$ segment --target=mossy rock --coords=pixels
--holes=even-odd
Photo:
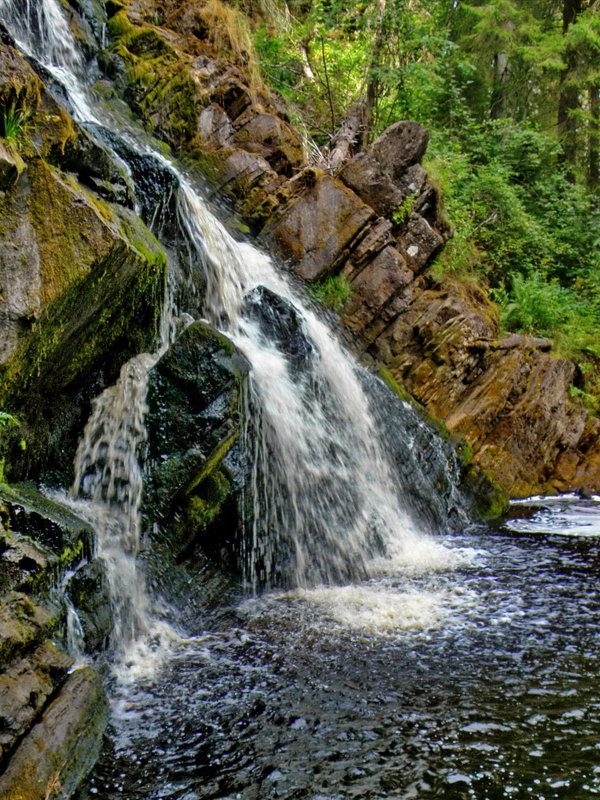
[[[232,495],[232,482],[223,461],[241,431],[239,411],[241,386],[248,369],[247,363],[228,339],[206,323],[198,322],[188,327],[159,361],[151,373],[148,392],[149,410],[147,420],[149,435],[146,458],[146,480],[143,511],[148,519],[158,520],[162,532],[180,552],[189,548],[191,543],[196,542],[216,523]]]
[[[93,530],[90,525],[67,508],[43,495],[34,485],[21,484],[14,485],[0,484],[0,498],[7,510],[11,530],[32,539],[51,551],[58,559],[58,565],[53,563],[53,567],[59,566],[54,575],[55,580],[60,570],[65,571],[74,566],[85,557],[90,558],[93,552]]]
[[[0,372],[0,407],[12,411],[21,423],[20,427],[5,431],[0,446],[7,460],[6,474],[9,480],[37,479],[43,476],[52,483],[69,485],[76,444],[89,414],[91,400],[117,379],[121,365],[135,354],[154,350],[157,337],[166,281],[166,257],[158,242],[132,213],[122,217],[120,230],[107,253],[94,262],[87,273],[74,278],[47,306]]]

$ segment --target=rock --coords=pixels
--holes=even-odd
[[[71,674],[59,693],[14,753],[5,772],[0,778],[0,796],[5,800],[44,800],[59,793],[65,797],[70,797],[94,764],[99,752],[102,734],[106,725],[108,708],[105,694],[100,679],[92,667],[84,667]]]
[[[232,126],[229,118],[223,109],[217,103],[212,103],[201,110],[198,119],[198,135],[202,144],[206,145],[212,148],[220,148],[228,145],[235,132]]]
[[[357,155],[340,172],[340,178],[379,214],[383,216],[390,216],[397,210],[408,195],[416,193],[409,190],[410,183],[414,183],[418,192],[422,187],[421,172],[415,171],[407,178],[407,170],[421,160],[427,148],[429,135],[426,129],[414,122],[400,121],[391,126],[378,137],[366,151]]]
[[[568,400],[568,388],[574,380],[574,365],[550,354],[548,340],[516,335],[500,339],[497,312],[481,290],[467,283],[446,279],[443,285],[431,283],[416,293],[404,309],[372,337],[371,352],[382,362],[388,364],[393,375],[431,413],[443,421],[452,433],[464,437],[473,449],[473,464],[487,471],[507,493],[516,498],[546,492],[569,491],[579,487],[600,487],[600,423]]]
[[[32,109],[36,108],[40,101],[41,83],[33,69],[22,57],[19,52],[10,45],[2,44],[0,48],[0,106],[7,109],[21,107]]]
[[[49,571],[55,574],[58,558],[54,553],[40,544],[12,532],[2,531],[0,542],[0,594],[5,593],[11,590],[26,591],[34,587],[39,590],[45,582],[44,575],[51,580],[55,580],[54,574],[48,575]]]
[[[294,307],[290,303],[264,287],[256,287],[244,299],[243,309],[245,317],[256,321],[267,340],[276,345],[279,350],[287,355],[291,366],[295,370],[302,369],[313,354],[313,348],[306,336],[303,321]]]
[[[26,657],[16,660],[8,666],[4,665],[0,677],[0,770],[5,766],[7,757],[18,741],[31,727],[51,696],[55,692],[57,685],[63,682],[73,662],[71,658],[57,649],[52,643],[46,642]]]
[[[430,226],[428,222],[420,215],[413,213],[410,217],[405,231],[399,239],[399,245],[407,260],[408,265],[412,268],[414,272],[418,272],[425,267],[439,251],[443,247],[445,240],[443,236]]]
[[[330,273],[353,241],[373,216],[372,210],[338,180],[326,175],[316,175],[314,184],[308,188],[263,229],[261,239],[271,247],[279,257],[290,262],[298,274],[309,280],[321,278]]]
[[[395,241],[392,234],[393,226],[389,220],[380,217],[368,226],[366,234],[358,243],[351,253],[342,270],[342,274],[350,280],[374,258],[388,245],[394,245]]]
[[[34,602],[23,593],[11,592],[2,598],[2,603],[0,607],[0,665],[9,663],[27,650],[32,648],[48,636],[59,625],[59,616],[57,612],[53,612],[38,603]]]
[[[25,163],[18,153],[4,144],[0,141],[0,189],[6,189],[16,182],[18,178],[25,168]]]
[[[249,152],[256,153],[264,158],[270,165],[275,172],[289,176],[304,165],[305,161],[303,145],[296,133],[284,122],[273,114],[262,113],[252,117],[239,126],[234,137],[235,142]]]
[[[266,160],[262,156],[248,152],[242,149],[235,149],[226,156],[224,162],[224,175],[218,190],[232,190],[237,194],[243,194],[258,184],[264,183],[277,177]]]
[[[145,470],[147,475],[142,511],[159,522],[163,533],[176,548],[183,552],[201,537],[203,545],[209,547],[208,533],[232,504],[235,517],[235,502],[231,497],[231,480],[222,462],[241,430],[237,410],[239,401],[240,383],[247,371],[247,363],[229,340],[206,323],[190,324],[152,370],[149,383],[147,424],[149,433]],[[227,534],[223,530],[216,541],[220,548]],[[234,534],[237,526],[235,519],[231,524]]]
[[[90,525],[68,509],[46,497],[30,485],[17,485],[9,486],[0,484],[0,498],[6,506],[11,529],[16,534],[29,537],[39,543],[44,550],[37,549],[32,543],[32,554],[27,557],[45,568],[54,553],[60,560],[63,571],[73,567],[83,559],[91,557],[93,550],[93,530]],[[59,571],[54,577],[55,580],[61,576]],[[39,555],[34,555],[36,548]]]
[[[40,216],[31,221],[29,233],[35,232],[32,247],[39,256],[39,272],[35,261],[27,267],[39,283],[37,322],[33,329],[23,331],[20,342],[5,365],[4,379],[0,389],[0,407],[11,410],[24,425],[10,434],[7,452],[10,480],[16,480],[39,475],[48,470],[64,473],[63,485],[70,482],[72,461],[77,441],[89,413],[89,402],[104,386],[115,381],[121,365],[134,354],[152,349],[157,335],[164,292],[166,257],[155,239],[134,215],[122,211],[120,217],[110,216],[112,210],[106,207],[107,219],[100,216],[91,204],[75,203],[77,194],[59,181],[48,184],[57,191],[48,193],[39,185],[34,194]],[[0,241],[0,282],[8,281],[11,275],[25,276],[18,258],[5,258],[11,244],[5,239],[3,249]],[[14,204],[10,226],[26,224],[18,220],[19,203]],[[8,314],[17,300],[7,288]],[[48,167],[43,167],[43,175],[53,176]],[[24,439],[28,445],[24,450],[19,443]]]
[[[345,312],[346,324],[354,330],[359,330],[363,328],[381,311],[382,307],[390,301],[413,280],[413,274],[396,248],[388,245],[372,259],[370,263],[351,280],[353,294],[349,306]]]
[[[102,564],[96,561],[82,565],[69,580],[66,591],[71,601],[76,610],[83,629],[85,648],[86,653],[95,653],[103,651],[107,647],[113,627],[113,619],[110,588],[106,574]]]

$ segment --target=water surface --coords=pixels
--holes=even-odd
[[[599,648],[600,501],[569,498],[558,501],[535,500],[513,506],[511,521],[497,529],[479,528],[442,540],[456,555],[454,567],[431,570],[393,564],[391,571],[358,585],[226,599],[220,607],[197,615],[195,637],[181,643],[155,676],[132,672],[113,687],[114,714],[108,744],[88,790],[98,798],[257,799],[418,798],[490,798],[589,798],[600,794],[600,690],[597,679]]]

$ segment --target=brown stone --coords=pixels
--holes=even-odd
[[[450,430],[468,441],[474,452],[474,463],[489,471],[505,490],[517,497],[543,492],[565,491],[580,488],[600,491],[600,422],[569,401],[568,390],[574,379],[576,369],[572,363],[551,354],[549,340],[514,334],[499,340],[497,312],[481,290],[470,284],[445,278],[444,283],[425,286],[410,294],[415,282],[411,283],[377,313],[364,333],[376,357],[389,368],[397,380],[434,415],[442,419]],[[391,314],[395,303],[399,304],[397,317],[387,325],[385,317]],[[363,314],[370,312],[365,303]]]
[[[99,752],[101,741],[107,718],[107,702],[100,678],[92,667],[85,667],[72,673],[59,693],[14,753],[5,772],[0,778],[0,796],[5,800],[43,800],[59,796],[70,797],[94,764]]]
[[[309,280],[321,278],[331,272],[344,251],[373,216],[372,210],[339,181],[329,175],[319,175],[315,183],[296,199],[274,220],[265,226],[261,237],[279,257],[290,262],[299,275]]]
[[[224,110],[216,103],[213,103],[201,110],[198,119],[198,135],[202,144],[215,148],[219,148],[227,145],[234,134],[234,130],[228,117]]]
[[[236,191],[247,190],[261,182],[276,178],[275,174],[265,159],[260,156],[241,149],[235,149],[229,153],[224,162],[224,180],[219,188],[224,189],[234,186]]]
[[[422,173],[418,170],[412,172],[407,183],[406,174],[408,169],[419,162],[425,153],[428,142],[428,131],[417,123],[405,121],[401,121],[387,128],[364,153],[360,153],[341,170],[339,177],[382,216],[391,216],[409,194],[415,194],[409,188],[411,183],[415,183],[415,191],[420,191],[419,186],[422,182]]]
[[[234,140],[237,144],[252,153],[256,153],[266,159],[276,172],[289,176],[304,165],[305,161],[303,145],[297,134],[284,122],[273,114],[261,113],[244,122],[235,133]]]
[[[407,267],[399,252],[393,247],[387,245],[352,281],[353,295],[350,307],[345,316],[346,325],[356,330],[364,328],[382,308],[389,301],[411,282],[414,274]]]
[[[46,642],[31,654],[11,664],[0,672],[0,766],[21,736],[28,731],[48,700],[66,676],[68,670],[72,665],[72,659],[59,651],[51,642]]]
[[[399,240],[399,245],[409,265],[416,272],[420,271],[439,251],[444,244],[445,240],[421,215],[412,213],[410,217],[406,230]]]
[[[384,218],[379,218],[369,226],[366,234],[353,250],[344,266],[342,271],[343,275],[351,280],[362,269],[369,264],[376,255],[388,245],[395,244],[392,235],[392,223],[388,220]]]

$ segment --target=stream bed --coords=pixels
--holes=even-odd
[[[189,638],[182,638],[159,669],[145,676],[132,662],[112,688],[113,715],[104,753],[83,796],[110,799],[184,800],[272,798],[326,800],[342,798],[453,799],[556,798],[583,799],[600,795],[600,689],[597,676],[600,646],[600,501],[571,498],[517,502],[503,527],[477,528],[441,540],[455,555],[453,567],[434,569],[390,565],[377,577],[358,585],[269,593],[256,597],[228,597],[217,607],[196,616]]]

